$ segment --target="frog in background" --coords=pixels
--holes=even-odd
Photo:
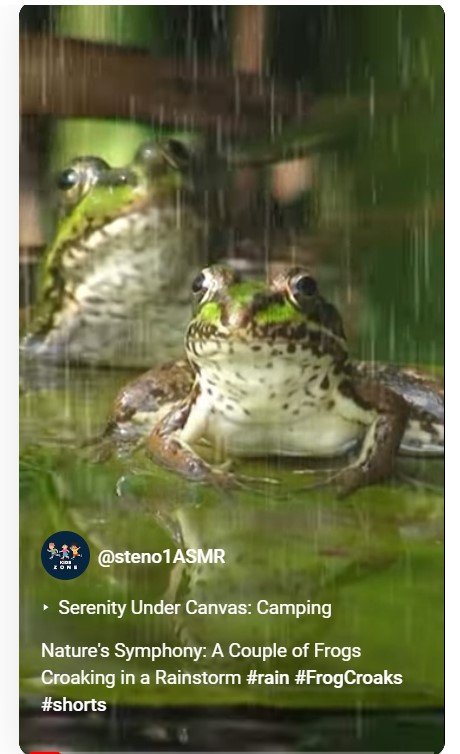
[[[79,157],[72,161],[58,176],[60,215],[54,239],[45,253],[42,263],[37,301],[21,347],[26,355],[49,362],[124,367],[145,367],[180,354],[184,330],[189,314],[189,288],[197,263],[206,261],[202,235],[202,226],[189,200],[188,178],[193,151],[182,141],[170,138],[145,143],[139,149],[130,165],[120,168],[112,167],[99,157]]]

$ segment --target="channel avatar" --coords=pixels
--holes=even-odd
[[[75,532],[67,531],[61,531],[53,534],[47,538],[42,547],[41,552],[41,558],[43,566],[48,574],[58,579],[67,580],[76,578],[84,573],[90,561],[90,552],[89,547],[85,539]]]

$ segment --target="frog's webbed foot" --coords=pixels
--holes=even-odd
[[[266,495],[267,491],[267,487],[281,484],[278,480],[268,477],[259,477],[226,472],[227,479],[223,485],[218,481],[216,486],[229,495],[233,492],[239,491],[259,495]],[[217,472],[213,467],[213,473]]]
[[[321,479],[309,485],[302,487],[299,491],[303,493],[328,488],[334,488],[339,499],[343,498],[355,491],[359,488],[371,484],[368,477],[358,466],[352,465],[334,473],[329,473]]]
[[[115,427],[109,426],[97,436],[86,440],[79,446],[86,451],[88,456],[88,460],[93,463],[104,463],[116,457],[121,458],[133,455],[137,451],[145,444],[145,437],[132,434],[128,436],[119,433]]]
[[[338,472],[329,479],[329,484],[337,489],[337,496],[339,499],[347,496],[361,487],[369,485],[378,481],[382,478],[380,475],[369,474],[368,470],[363,467],[363,464],[359,464],[349,466]],[[384,476],[388,476],[385,472]]]
[[[332,487],[336,487],[338,497],[346,496],[351,490],[341,491],[341,473],[345,471],[332,473],[334,472],[332,470],[328,470],[325,476],[318,480],[308,485],[301,487],[298,491],[299,493],[312,492],[323,489]],[[318,471],[309,469],[305,470],[301,470],[295,473],[303,474],[303,473],[307,474],[318,475]]]

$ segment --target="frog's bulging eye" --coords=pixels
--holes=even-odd
[[[144,167],[149,165],[157,159],[158,153],[158,145],[155,141],[150,141],[142,144],[138,149],[136,153],[134,158],[134,162],[144,166]]]
[[[292,293],[294,296],[309,297],[314,296],[317,292],[318,288],[315,280],[311,276],[307,275],[303,275],[296,278],[293,282],[291,286]]]
[[[224,298],[229,287],[237,281],[238,277],[234,270],[218,264],[205,268],[196,276],[192,283],[192,289],[194,296],[195,305],[199,306],[212,300],[220,300],[223,294]]]
[[[193,293],[197,294],[200,293],[206,288],[205,283],[205,276],[203,272],[202,272],[197,275],[193,281],[191,286]]]
[[[109,178],[110,180],[113,172],[116,176],[120,171],[112,170],[106,161],[101,158],[92,156],[83,156],[76,158],[64,169],[58,174],[56,182],[59,193],[59,201],[60,211],[65,214],[82,199],[95,184],[104,180],[107,184]]]
[[[151,175],[160,177],[171,168],[175,170],[182,170],[189,166],[191,158],[191,154],[189,149],[180,139],[170,138],[166,140],[154,140],[144,143],[138,150],[133,161],[138,164]]]
[[[60,190],[67,191],[74,188],[78,184],[79,180],[79,174],[73,168],[69,168],[62,171],[58,176],[57,185]]]
[[[190,159],[190,153],[188,149],[185,144],[177,139],[169,139],[167,143],[167,150],[171,158],[177,166],[183,166],[187,164]]]

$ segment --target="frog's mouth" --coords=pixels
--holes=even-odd
[[[199,366],[210,362],[225,364],[232,368],[239,363],[265,363],[268,369],[276,367],[276,360],[297,362],[306,364],[315,359],[325,359],[343,364],[347,358],[347,351],[342,341],[315,323],[282,323],[267,325],[252,323],[249,327],[232,330],[193,322],[187,333],[186,346],[190,360]]]

